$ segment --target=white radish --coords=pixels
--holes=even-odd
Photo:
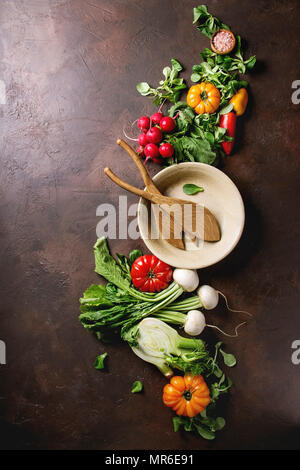
[[[213,309],[217,306],[219,299],[219,292],[217,291],[212,287],[208,285],[203,285],[198,289],[197,293],[201,302],[202,306],[206,309],[204,310],[209,310]]]
[[[247,322],[240,323],[235,329],[235,334],[233,335],[227,333],[222,330],[218,327],[214,325],[206,324],[206,320],[204,315],[201,311],[197,310],[192,310],[187,313],[186,318],[187,316],[184,326],[184,330],[188,335],[192,336],[196,336],[202,333],[206,326],[212,328],[216,329],[226,336],[229,337],[238,337],[238,329]]]
[[[197,310],[192,310],[188,312],[184,327],[184,331],[189,335],[192,336],[196,336],[202,333],[206,325],[205,317],[203,313],[201,311]]]
[[[224,298],[226,305],[227,309],[231,312],[238,313],[243,313],[251,317],[252,317],[252,314],[246,311],[242,310],[235,310],[230,308],[228,304],[227,297],[221,292],[216,290],[212,287],[207,285],[203,285],[198,289],[197,293],[199,297],[200,301],[202,305],[206,310],[210,310],[215,308],[218,304],[219,299],[219,295],[220,295]]]
[[[199,278],[197,272],[198,271],[187,269],[176,268],[173,273],[173,278],[176,283],[186,292],[192,292],[198,287],[199,283]]]

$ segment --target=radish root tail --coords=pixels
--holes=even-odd
[[[129,140],[137,142],[139,140],[137,139],[133,139],[135,138],[129,137],[126,133],[124,127],[123,129],[123,133],[125,137]]]
[[[240,310],[235,310],[230,308],[228,304],[227,298],[222,292],[218,291],[217,290],[218,294],[219,294],[224,298],[226,305],[227,309],[231,312],[236,313],[242,313],[247,315],[251,317],[253,317],[254,316],[250,313],[246,311]]]
[[[234,338],[239,336],[238,333],[238,329],[242,326],[246,324],[246,322],[243,322],[241,323],[235,327],[235,335],[229,334],[225,332],[221,329],[218,327],[214,325],[210,325],[208,324],[205,326],[216,329],[223,334],[228,337],[230,337]]]

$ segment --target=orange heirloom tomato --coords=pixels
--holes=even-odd
[[[214,113],[218,108],[220,104],[220,93],[218,89],[212,84],[207,82],[203,82],[193,86],[189,89],[187,97],[187,104],[193,108],[197,114]]]
[[[171,377],[170,384],[165,385],[163,392],[163,401],[165,405],[171,408],[179,415],[187,416],[191,418],[199,414],[207,407],[210,402],[210,393],[207,385],[201,375],[191,376],[193,375],[185,375],[184,377],[180,376]]]

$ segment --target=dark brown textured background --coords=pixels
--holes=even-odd
[[[227,349],[237,354],[238,366],[229,372],[235,384],[222,410],[228,424],[212,443],[191,435],[172,432],[171,412],[161,404],[161,390],[166,381],[156,369],[133,355],[126,344],[102,346],[82,328],[78,321],[78,298],[89,283],[96,282],[92,248],[96,235],[96,207],[103,202],[118,203],[118,195],[125,194],[103,176],[103,167],[108,163],[129,182],[141,186],[141,180],[134,166],[114,143],[125,123],[153,110],[151,101],[138,95],[134,86],[142,79],[156,85],[171,57],[176,57],[186,68],[185,77],[189,79],[192,64],[199,63],[199,53],[209,41],[192,26],[192,11],[195,1],[147,0],[2,0],[0,7],[1,54],[0,77],[7,86],[7,105],[0,105],[1,145],[0,175],[1,181],[0,213],[1,221],[1,314],[0,337],[7,345],[7,365],[0,367],[0,448],[28,449],[257,449],[300,448],[300,367],[291,363],[291,342],[300,338],[299,302],[299,107],[291,102],[291,83],[299,78],[299,37],[300,9],[298,0],[205,1],[210,10],[247,40],[247,54],[257,53],[258,66],[251,76],[251,101],[245,117],[239,119],[240,137],[234,156],[227,159],[224,169],[241,191],[246,207],[246,228],[240,244],[226,260],[200,272],[201,281],[212,284],[227,294],[232,305],[253,312],[255,316],[238,340],[226,340]],[[213,323],[229,327],[234,319],[221,307],[208,315]],[[135,247],[144,248],[142,241],[110,241],[112,252],[126,252]],[[101,373],[93,368],[94,357],[105,350],[109,353],[108,372]],[[131,383],[138,378],[145,384],[145,394],[130,394]],[[135,196],[129,194],[129,203],[137,202]],[[217,341],[213,334],[206,339]],[[159,169],[152,165],[153,174]]]

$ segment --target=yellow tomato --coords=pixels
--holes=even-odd
[[[220,104],[220,93],[218,89],[212,84],[207,82],[202,82],[202,83],[192,86],[189,90],[187,97],[187,104],[193,108],[197,114],[201,114],[208,113],[210,114],[215,112],[218,108]]]

